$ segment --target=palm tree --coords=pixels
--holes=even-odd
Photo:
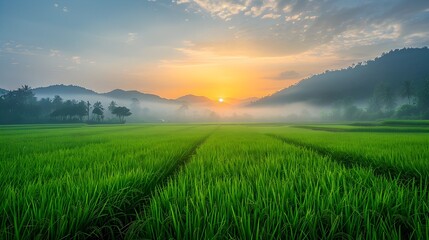
[[[99,123],[104,117],[104,109],[101,103],[102,102],[97,101],[95,104],[94,102],[93,109],[92,113],[96,115],[96,118]]]

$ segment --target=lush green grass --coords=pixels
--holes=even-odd
[[[36,125],[0,127],[0,239],[48,239],[101,237],[139,239],[249,239],[382,238],[406,238],[429,239],[429,160],[429,135],[424,132],[396,132],[342,131],[366,128],[361,126],[328,125],[340,131],[324,131],[309,129],[327,127],[314,125],[304,129],[279,124],[225,125],[165,125],[146,124],[115,126],[57,125]]]
[[[429,125],[429,120],[388,120],[381,122],[382,125],[399,126],[424,126],[428,127]]]
[[[82,237],[89,233],[96,234],[117,234],[117,228],[125,227],[120,222],[126,214],[134,213],[134,207],[146,199],[156,184],[168,176],[182,158],[188,154],[214,127],[199,127],[186,134],[174,134],[189,127],[183,126],[155,127],[151,126],[90,127],[80,127],[61,129],[14,129],[16,134],[10,134],[8,129],[2,131],[0,147],[1,159],[0,163],[1,179],[0,203],[1,215],[0,235],[6,238],[27,239],[33,238],[52,239]]]
[[[278,137],[290,143],[308,148],[320,152],[344,163],[349,164],[354,164],[375,169],[378,172],[395,177],[402,177],[405,179],[415,180],[428,184],[429,182],[429,134],[424,132],[405,133],[391,132],[355,132],[349,131],[345,132],[339,131],[314,131],[310,125],[309,129],[301,129],[286,127],[278,128],[274,131],[270,128],[260,129],[265,133]],[[349,127],[338,126],[338,129],[351,128]],[[325,126],[315,126],[317,127],[324,128]],[[334,129],[334,126],[329,127]]]
[[[135,223],[128,236],[130,239],[147,237],[153,239],[203,239],[207,238],[224,239],[279,239],[356,238],[386,239],[391,238],[429,236],[426,224],[429,214],[428,202],[429,196],[426,186],[403,186],[399,181],[376,177],[372,170],[357,167],[350,169],[338,164],[328,157],[321,156],[310,150],[296,147],[265,135],[256,133],[244,127],[224,127],[218,131],[199,149],[198,153],[181,173],[164,188],[158,190],[157,194],[151,201],[150,207],[139,216],[140,220]],[[288,130],[282,129],[283,133],[287,134]]]

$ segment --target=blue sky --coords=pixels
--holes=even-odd
[[[0,88],[14,89],[24,84],[36,87],[59,83],[79,85],[101,92],[118,88],[139,90],[173,98],[190,93],[214,97],[239,97],[262,96],[288,86],[305,77],[331,69],[341,68],[357,62],[373,58],[390,49],[406,47],[420,47],[429,45],[429,0],[394,0],[364,1],[331,0],[319,1],[303,0],[230,1],[226,0],[126,1],[69,0],[57,1],[2,0],[0,6]]]

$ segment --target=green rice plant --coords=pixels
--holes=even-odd
[[[423,126],[428,127],[429,125],[429,120],[387,120],[381,122],[382,125],[399,126]]]
[[[426,186],[404,186],[396,179],[388,179],[375,176],[373,170],[358,167],[347,168],[311,150],[291,145],[257,132],[260,128],[233,126],[224,126],[198,149],[197,153],[180,173],[163,188],[158,188],[157,194],[152,198],[148,207],[141,212],[127,234],[127,239],[325,239],[344,238],[348,239],[429,238],[429,229],[427,222],[429,218],[429,194]]]
[[[364,127],[333,125],[328,127],[344,130],[333,132],[289,127],[280,123],[270,124],[194,124],[93,125],[33,125],[0,127],[0,235],[2,239],[77,239],[100,238],[163,239],[311,239],[319,238],[374,239],[422,239],[429,238],[429,190],[425,182],[428,177],[428,139],[426,133],[405,133],[353,131]],[[354,163],[349,165],[341,161],[340,155]],[[403,185],[403,179],[411,181]],[[327,125],[313,125],[322,128]]]
[[[90,127],[82,127],[62,129],[26,130],[21,134],[4,136],[1,140],[0,180],[0,236],[4,239],[50,239],[119,236],[138,207],[142,207],[156,185],[167,178],[196,147],[214,127],[200,127],[191,132],[176,133],[187,126],[174,126],[152,127],[142,126]],[[18,126],[14,131],[21,132]]]
[[[392,177],[401,176],[402,179],[416,181],[416,183],[427,184],[429,181],[429,144],[429,136],[425,133],[389,133],[367,132],[336,132],[316,131],[308,129],[284,127],[274,130],[270,128],[259,128],[260,132],[279,137],[290,143],[306,147],[330,156],[341,161],[346,161],[346,164],[358,165],[364,167],[375,169],[380,173]]]

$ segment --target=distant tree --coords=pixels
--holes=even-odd
[[[132,114],[128,108],[121,106],[117,107],[116,106],[112,112],[112,114],[116,115],[119,118],[120,122],[125,123],[125,119],[124,118],[131,115]]]
[[[37,104],[37,100],[34,94],[29,86],[25,85],[16,90],[10,91],[1,97],[2,101],[0,112],[3,114],[0,117],[0,122],[5,123],[20,123],[33,122],[38,120],[40,113],[40,108]]]
[[[89,101],[87,101],[86,105],[86,109],[87,113],[88,121],[90,120],[90,109],[91,105]]]
[[[111,102],[108,107],[108,109],[113,115],[113,112],[117,106],[116,102],[112,101]]]
[[[87,102],[83,101],[78,102],[74,100],[66,100],[60,107],[55,110],[50,114],[51,118],[58,119],[64,121],[83,121],[84,116],[87,116]]]
[[[376,114],[377,115],[382,113],[382,101],[378,91],[375,90],[373,96],[369,99],[369,103],[367,111],[372,114]]]
[[[6,117],[8,113],[8,111],[5,99],[4,100],[4,95],[2,96],[0,96],[0,123],[6,123]]]
[[[41,114],[43,117],[48,116],[54,109],[54,107],[51,99],[49,98],[41,98],[37,103],[38,107],[39,106]]]
[[[396,113],[396,117],[403,119],[418,119],[419,117],[419,110],[416,105],[406,104],[404,104],[398,109]]]
[[[429,119],[429,79],[427,79],[424,83],[418,94],[417,105],[420,111],[423,119]]]
[[[56,107],[58,108],[59,107],[63,104],[63,100],[59,95],[55,95],[53,101],[52,99],[52,104]]]
[[[101,103],[102,102],[97,101],[95,104],[94,102],[93,109],[92,113],[95,115],[96,115],[96,120],[99,122],[103,120],[104,116],[104,109]]]
[[[74,106],[74,111],[73,113],[78,117],[80,121],[83,121],[84,116],[87,116],[88,112],[87,102],[86,104],[85,101],[81,101],[76,105],[78,106]]]
[[[383,89],[383,93],[382,98],[383,104],[387,112],[391,112],[395,109],[396,103],[394,94],[392,89],[389,85],[385,84]]]
[[[403,82],[402,89],[402,96],[407,98],[408,100],[408,104],[411,104],[411,97],[412,97],[414,93],[412,85],[412,81],[410,80],[406,80]]]
[[[383,110],[388,111],[386,112],[392,113],[396,105],[395,98],[395,96],[391,87],[387,84],[383,82],[380,82],[375,88],[373,92],[373,96],[371,98],[369,102],[368,112],[376,116],[380,116],[383,114]]]

